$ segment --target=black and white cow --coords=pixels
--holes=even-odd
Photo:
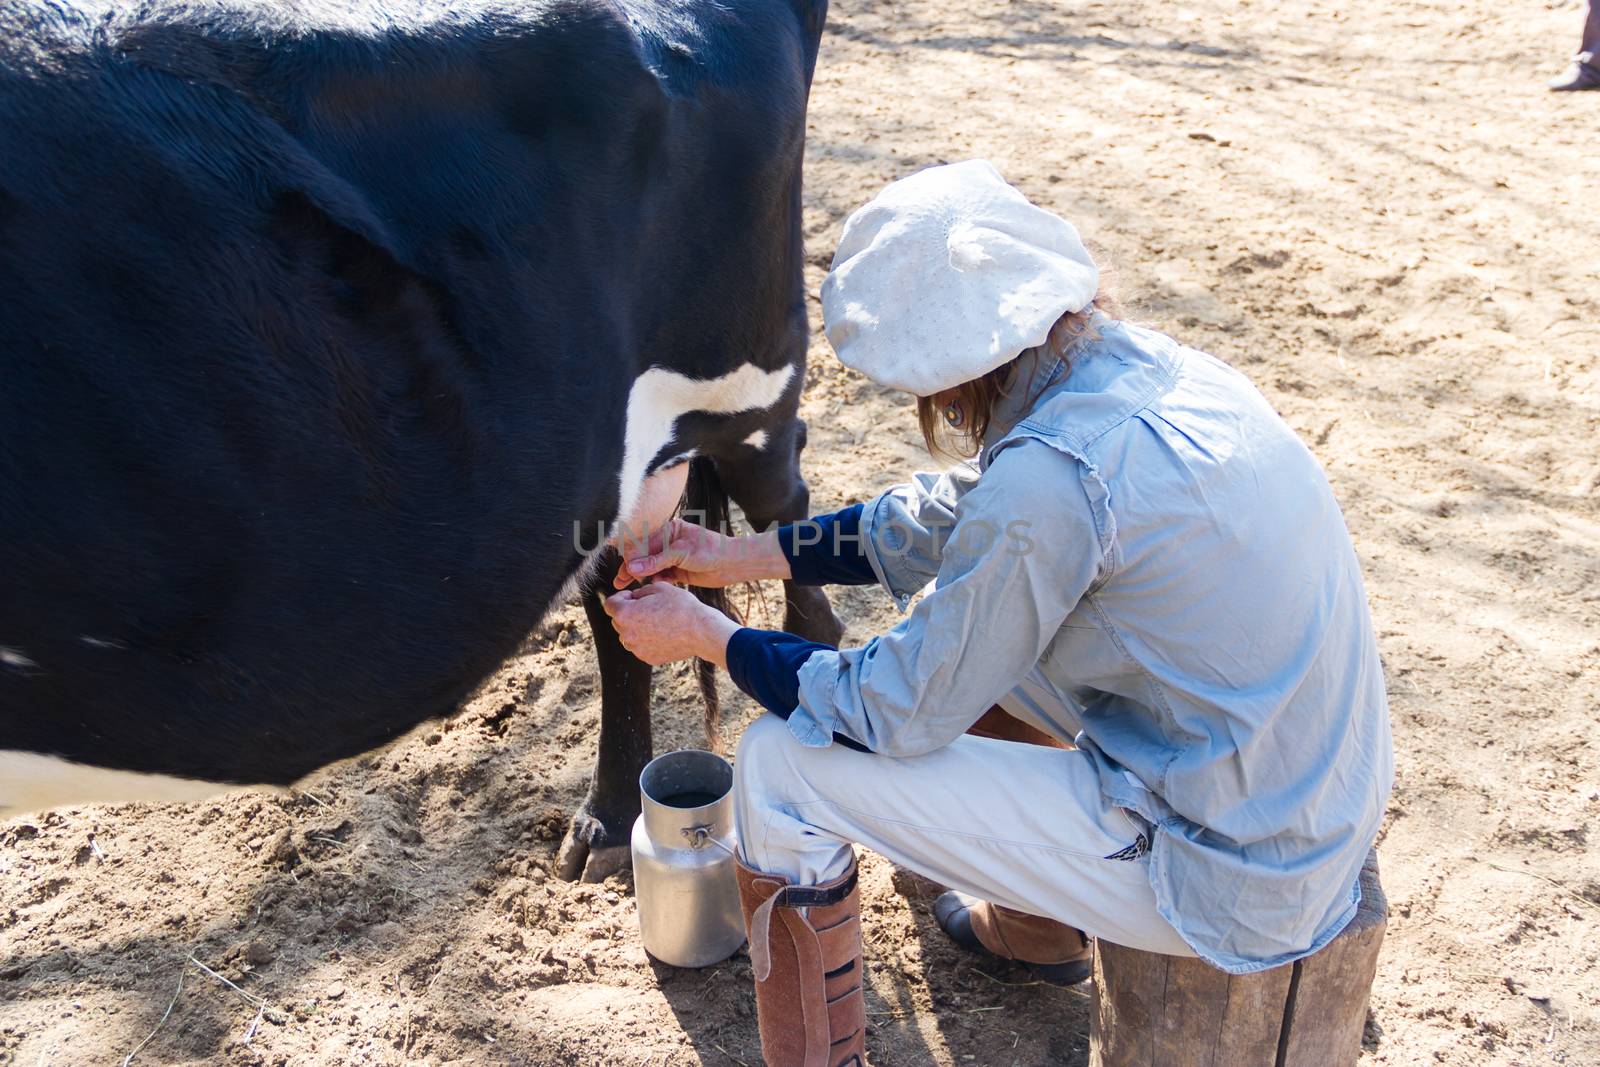
[[[827,0],[560,0],[484,3],[25,2],[0,0],[0,812],[69,802],[200,798],[227,784],[282,784],[383,743],[459,704],[580,581],[603,668],[599,768],[564,852],[569,876],[615,855],[637,810],[637,773],[650,754],[649,669],[622,650],[592,591],[610,584],[574,536],[620,520],[636,527],[663,519],[679,501],[691,457],[708,464],[757,527],[806,513],[798,460],[806,432],[796,414],[806,346],[800,205],[805,106]],[[819,593],[789,589],[788,626],[824,640],[839,626]]]

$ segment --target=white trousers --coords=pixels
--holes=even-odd
[[[1158,912],[1145,857],[1120,859],[1147,829],[1143,822],[1104,800],[1093,765],[1081,752],[966,736],[935,752],[902,760],[836,746],[818,749],[799,745],[781,719],[763,714],[746,730],[735,759],[735,814],[745,863],[804,885],[841,876],[848,867],[852,844],[860,844],[932,880],[1007,907],[1065,922],[1099,938],[1145,951],[1192,957],[1193,951]],[[1047,694],[1018,691],[1001,703],[1010,714],[1070,742],[1078,726]]]

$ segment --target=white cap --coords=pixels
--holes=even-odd
[[[893,183],[848,218],[830,272],[821,287],[825,331],[841,362],[881,384],[925,396],[977,378],[1046,340],[1051,327],[1063,314],[1085,309],[1098,289],[1098,270],[1075,229],[1069,222],[1032,204],[984,159],[931,167]]]

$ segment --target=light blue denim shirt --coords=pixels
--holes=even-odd
[[[1327,480],[1313,456],[1244,377],[1217,360],[1150,330],[1103,319],[1061,359],[1029,355],[1031,378],[998,415],[977,463],[890,489],[866,506],[861,530],[874,571],[902,608],[931,581],[935,587],[896,628],[861,647],[813,653],[800,670],[800,703],[788,724],[801,743],[823,747],[836,729],[886,756],[911,756],[945,746],[1012,690],[1060,701],[1081,726],[1076,745],[1097,767],[1105,795],[1152,825],[1150,875],[1161,913],[1202,957],[1233,974],[1265,969],[1314,952],[1345,927],[1359,902],[1358,873],[1378,830],[1392,781],[1393,759],[1384,681],[1356,555]]]

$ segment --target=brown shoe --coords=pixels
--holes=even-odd
[[[1042,979],[1054,985],[1069,986],[1082,982],[1092,975],[1093,943],[1082,931],[1058,921],[1002,907],[956,891],[947,891],[936,900],[934,910],[939,925],[959,945],[968,950],[1022,963]]]
[[[816,886],[795,886],[780,876],[763,873],[738,863],[737,876],[756,985],[757,1012],[764,1059],[769,1067],[866,1067],[862,947],[855,859],[844,876]]]

